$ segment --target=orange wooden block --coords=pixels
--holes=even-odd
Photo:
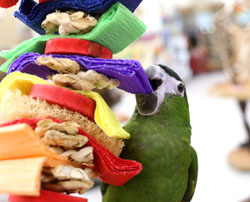
[[[67,160],[66,158],[59,155],[50,150],[40,139],[33,129],[27,124],[18,124],[0,128],[0,193],[5,193],[17,195],[28,196],[38,196],[40,192],[40,179],[42,168],[43,166],[50,167],[55,167],[60,164],[71,165],[75,167],[81,167],[80,164],[73,163]]]
[[[15,159],[21,158],[40,157],[42,156],[54,158],[60,160],[65,161],[66,159],[58,155],[50,150],[49,149],[43,142],[41,142],[39,137],[34,131],[31,127],[26,124],[20,124],[16,125],[10,126],[0,128],[0,160]]]

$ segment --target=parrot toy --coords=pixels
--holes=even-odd
[[[185,87],[183,82],[177,74],[169,68],[163,65],[155,65],[147,68],[146,73],[154,92],[150,94],[137,94],[136,99],[137,105],[134,113],[132,117],[124,127],[131,135],[131,139],[127,141],[121,156],[124,158],[138,161],[143,164],[143,169],[141,173],[123,186],[114,186],[103,183],[101,187],[103,198],[103,202],[187,202],[191,201],[196,186],[198,169],[198,162],[196,153],[190,144],[191,128],[190,124],[189,109]]]

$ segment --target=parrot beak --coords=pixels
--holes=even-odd
[[[149,94],[136,94],[137,109],[141,115],[148,116],[153,115],[153,114],[156,110],[158,101],[158,97],[155,93],[151,93]]]
[[[161,92],[158,87],[161,86],[162,82],[163,82],[161,78],[163,77],[163,76],[160,71],[157,71],[158,68],[155,68],[158,66],[150,66],[150,67],[145,70],[147,71],[145,71],[148,78],[154,91],[153,93],[147,94],[136,94],[136,99],[138,112],[142,115],[144,116],[148,116],[155,115],[159,110],[161,104],[162,104],[164,97],[163,97]]]

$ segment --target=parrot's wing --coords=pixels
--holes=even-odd
[[[198,160],[196,152],[193,148],[192,146],[191,149],[192,161],[189,169],[189,173],[188,186],[184,196],[182,202],[190,202],[193,196],[195,190],[198,174]]]

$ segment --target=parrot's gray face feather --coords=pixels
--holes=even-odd
[[[147,94],[138,94],[136,95],[137,107],[139,113],[144,116],[150,116],[154,115],[158,113],[163,102],[166,96],[173,95],[175,95],[183,97],[185,96],[185,86],[183,82],[178,78],[176,78],[172,75],[168,74],[167,71],[160,66],[156,65],[152,66],[151,66],[146,69],[146,74],[149,80],[154,91],[153,93]]]

